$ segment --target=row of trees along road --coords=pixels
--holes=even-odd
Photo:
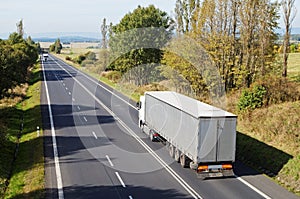
[[[38,45],[34,43],[30,37],[23,39],[23,33],[24,35],[22,20],[17,24],[18,32],[12,33],[7,40],[0,40],[0,96],[2,96],[8,89],[12,88],[17,85],[26,81],[26,76],[28,71],[28,67],[32,66],[37,61],[38,57]]]
[[[204,89],[209,90],[203,76],[193,64],[172,51],[173,46],[183,49],[194,48],[186,43],[181,42],[181,37],[187,37],[204,49],[214,62],[218,69],[226,91],[250,86],[256,79],[274,73],[281,75],[282,69],[282,61],[278,59],[279,55],[275,48],[278,44],[275,29],[277,29],[280,16],[280,3],[267,0],[249,0],[245,1],[237,0],[176,0],[175,22],[164,12],[152,6],[144,7],[139,7],[122,18],[119,24],[113,26],[107,31],[102,29],[103,39],[107,37],[109,31],[109,41],[104,41],[105,47],[108,42],[110,57],[108,69],[119,71],[123,74],[129,74],[129,80],[133,79],[137,85],[143,85],[149,83],[153,77],[171,79],[176,86],[187,87],[182,82],[182,78],[186,80],[196,94],[200,96]],[[155,34],[154,27],[164,28],[164,33]],[[146,31],[138,29],[147,27],[154,29]],[[169,67],[157,67],[157,63],[161,63]],[[291,7],[290,0],[286,0],[281,3],[290,3],[286,6]],[[140,67],[134,71],[134,67],[144,65],[148,67]],[[105,20],[103,28],[107,28]],[[180,79],[174,72],[180,74]],[[176,31],[175,36],[173,30],[174,26]],[[291,24],[291,18],[287,19]]]
[[[259,76],[264,75],[274,70],[274,63],[276,55],[274,52],[274,47],[277,37],[274,30],[278,27],[278,22],[279,16],[278,9],[279,7],[277,3],[271,3],[267,0],[242,1],[236,0],[205,0],[201,2],[193,0],[177,0],[175,12],[177,25],[176,30],[178,35],[187,35],[197,41],[210,55],[218,68],[225,86],[226,90],[243,87],[249,87],[252,82]],[[166,54],[164,58],[168,65],[176,67],[189,77],[195,70],[183,71],[192,67],[183,61],[176,60],[176,64],[172,55]],[[192,84],[196,86],[197,82],[202,82],[197,77]],[[198,86],[200,92],[202,87]]]

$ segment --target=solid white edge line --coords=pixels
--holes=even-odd
[[[107,154],[106,157],[109,163],[112,167],[114,166],[111,160]]]
[[[52,139],[53,147],[54,159],[55,165],[55,169],[57,180],[58,198],[60,199],[64,199],[64,195],[62,181],[61,171],[59,163],[59,159],[57,147],[56,137],[54,125],[52,113],[50,98],[48,90],[47,81],[45,75],[45,73],[43,61],[42,62],[42,66],[44,82],[45,86],[47,101],[49,114],[51,129]]]
[[[55,60],[53,61],[58,64],[58,66],[69,74],[74,80],[76,82],[92,97],[109,113],[127,130],[129,134],[137,140],[153,157],[165,168],[168,173],[172,175],[177,182],[191,195],[195,198],[199,198],[202,199],[202,197],[186,182],[166,163],[139,137],[120,119],[106,106],[94,95],[80,82],[76,79],[65,69]]]
[[[122,126],[139,142],[143,145],[146,150],[154,157],[154,155],[158,157],[164,164],[166,164],[154,151],[138,137],[137,136],[132,134],[130,131],[134,132],[133,131],[109,109],[102,103],[101,102],[99,103],[99,100],[93,95],[89,93],[91,92],[87,90],[79,81],[74,79],[74,80],[82,86],[92,97],[112,115],[115,119],[119,121]],[[242,178],[235,175],[235,176],[239,181],[243,183],[250,188],[262,196],[267,199],[271,199],[271,197],[270,197],[252,185]],[[124,102],[135,109],[137,108],[133,106],[123,99],[118,96],[117,95],[101,85],[93,79],[92,79],[87,75],[79,70],[75,70],[77,71],[96,84],[100,86],[104,89],[123,101]],[[68,71],[63,68],[60,64],[55,61],[58,65],[70,75],[71,75]],[[173,174],[179,175],[174,171],[167,165],[166,165],[165,168],[168,167],[175,173]],[[150,149],[153,153],[146,149],[145,146]],[[68,67],[72,68],[72,70],[74,70],[73,67],[72,67],[67,64]],[[185,183],[189,186],[186,182],[182,179],[184,183]],[[196,195],[200,198],[203,198],[199,195]],[[198,193],[192,189],[196,194]],[[138,138],[140,139],[140,141],[137,139]]]
[[[98,138],[94,131],[92,133],[95,138],[95,139],[99,139]]]
[[[235,176],[238,180],[244,184],[249,187],[256,192],[266,199],[273,199],[258,189],[248,182],[240,177],[235,175]]]
[[[133,198],[130,194],[129,199],[133,199]]]
[[[124,182],[120,176],[118,172],[115,172],[116,175],[122,186],[125,188],[126,186]]]

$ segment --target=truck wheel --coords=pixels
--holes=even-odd
[[[150,129],[149,136],[150,139],[153,143],[155,141],[154,134],[155,133],[151,130]]]
[[[142,130],[143,128],[143,122],[141,120],[139,126]]]
[[[174,158],[174,154],[175,150],[173,145],[170,143],[169,146],[169,153],[172,158]]]
[[[176,162],[180,162],[180,155],[181,153],[177,147],[175,150],[174,158]]]
[[[190,169],[195,170],[197,170],[198,166],[198,163],[194,163],[192,160],[189,165]]]
[[[188,167],[189,163],[189,161],[188,157],[184,154],[182,153],[180,156],[180,163],[183,168],[184,168]]]

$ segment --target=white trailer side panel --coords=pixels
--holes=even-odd
[[[183,152],[190,158],[196,161],[197,159],[198,133],[199,120],[184,112],[176,108],[149,95],[146,95],[145,112],[145,120],[147,125],[157,131],[163,137],[169,142],[178,148]]]
[[[174,92],[160,91],[156,92],[145,92],[145,122],[148,127],[157,131],[160,135],[194,161],[199,163],[220,162],[226,161],[230,162],[235,160],[236,132],[236,115],[230,113],[188,97]]]

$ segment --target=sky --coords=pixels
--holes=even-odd
[[[145,6],[152,4],[162,10],[167,12],[170,16],[174,16],[174,9],[176,0],[45,0],[0,0],[0,34],[8,34],[16,31],[16,23],[22,19],[24,26],[26,35],[36,35],[36,33],[59,32],[100,32],[100,28],[103,18],[106,18],[108,23],[113,22],[114,24],[118,23],[123,16],[129,12],[134,10],[138,5]],[[295,2],[298,13],[293,23],[293,27],[300,27],[300,0],[296,0]]]
[[[169,14],[174,10],[176,0],[98,0],[30,0],[0,0],[0,33],[11,33],[16,31],[16,23],[22,19],[23,21],[25,32],[30,35],[35,33],[56,32],[100,32],[100,29],[103,18],[106,18],[108,23],[112,22],[113,24],[117,24],[123,16],[129,12],[134,10],[138,5],[145,6],[152,4]]]

